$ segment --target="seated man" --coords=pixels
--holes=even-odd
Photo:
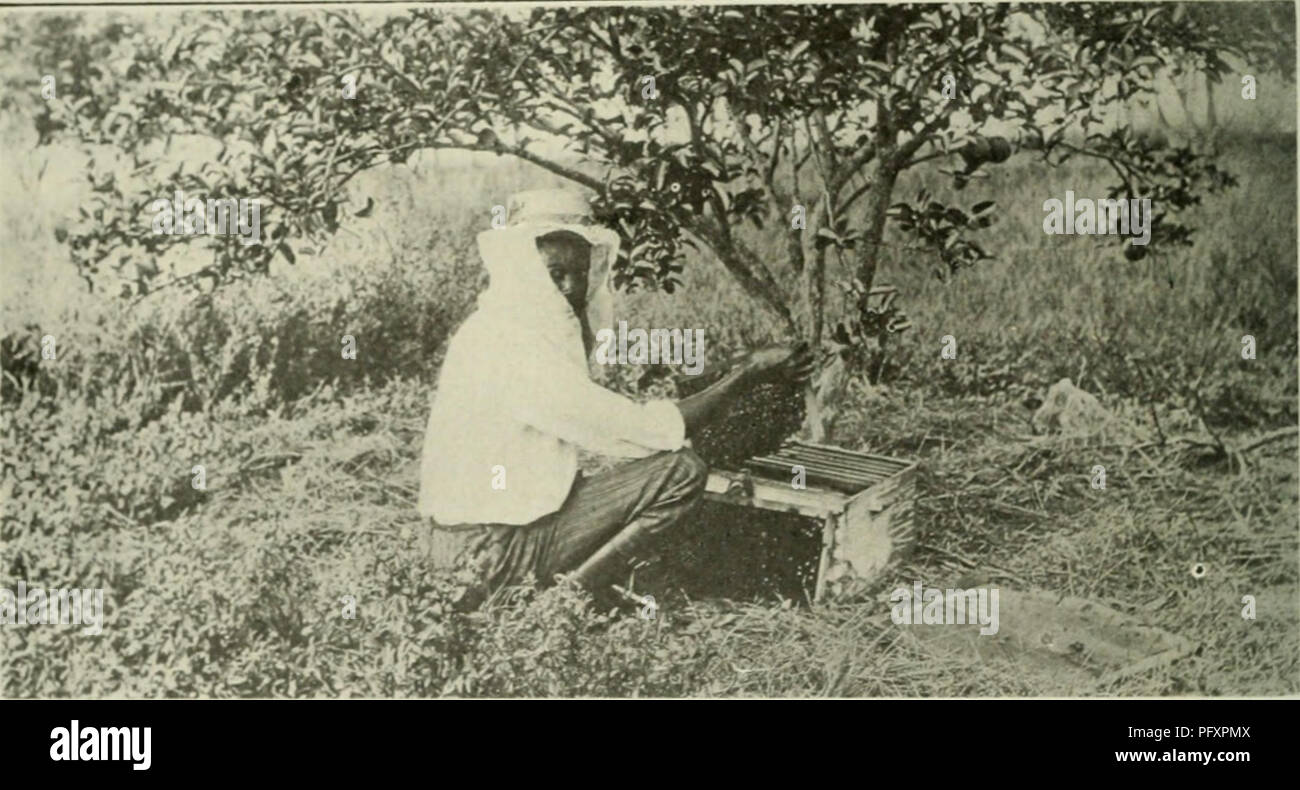
[[[678,523],[701,500],[707,476],[706,464],[688,447],[687,439],[743,389],[777,377],[803,380],[811,373],[811,355],[804,346],[773,347],[754,352],[712,386],[683,400],[638,403],[591,381],[587,365],[597,329],[611,326],[611,292],[607,281],[620,242],[615,232],[595,225],[586,199],[567,190],[523,192],[511,198],[506,227],[481,232],[477,244],[490,280],[473,313],[450,340],[428,424],[422,459],[419,511],[431,519],[430,552],[436,565],[450,568],[462,557],[469,557],[481,583],[461,604],[473,607],[500,588],[521,582],[530,573],[542,586],[566,572],[594,593],[605,594],[653,544],[663,531]],[[591,478],[580,475],[577,463],[579,447],[604,455],[636,460]]]

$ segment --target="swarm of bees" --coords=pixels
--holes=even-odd
[[[734,469],[748,459],[773,452],[800,429],[806,415],[803,387],[799,383],[772,381],[751,388],[730,404],[715,420],[699,431],[692,439],[694,450],[712,466]],[[693,377],[681,376],[676,380],[679,397],[685,397],[704,390],[722,377],[732,366],[727,365]]]

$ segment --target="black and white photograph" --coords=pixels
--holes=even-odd
[[[1252,1],[976,3],[328,3],[0,5],[0,698],[34,700],[785,699],[1294,698],[1300,694],[1300,510],[1297,317],[1296,4]],[[110,717],[87,714],[48,733],[49,760],[121,759],[150,770],[148,730],[107,747]],[[1189,760],[1160,722],[1125,721],[1157,751],[1090,755],[1089,761]],[[1174,724],[1224,726],[1205,762],[1250,761],[1250,736],[1204,715]]]

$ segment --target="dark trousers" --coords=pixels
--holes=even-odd
[[[569,573],[592,593],[603,594],[610,584],[625,579],[633,563],[650,558],[663,532],[681,521],[702,499],[708,474],[707,464],[692,450],[684,449],[641,458],[592,477],[579,476],[562,507],[526,526],[492,524],[446,529],[434,526],[429,536],[429,553],[436,566],[450,568],[467,557],[478,579],[478,588],[470,591],[462,603],[468,609],[505,587],[522,582],[530,573],[542,587],[551,584],[556,574]]]

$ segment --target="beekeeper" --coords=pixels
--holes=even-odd
[[[590,379],[587,362],[596,332],[613,326],[610,273],[620,244],[617,233],[596,223],[586,197],[566,189],[519,192],[508,201],[505,226],[480,233],[477,246],[490,280],[474,310],[451,339],[439,377],[423,447],[418,508],[430,521],[429,553],[436,566],[447,568],[466,558],[479,580],[461,602],[468,608],[531,574],[543,587],[565,573],[600,596],[701,500],[707,477],[707,465],[689,446],[688,438],[741,391],[774,377],[804,379],[811,375],[812,357],[804,346],[775,346],[755,351],[709,388],[682,400],[640,403],[601,387]],[[578,448],[630,461],[602,474],[584,476],[578,471]]]

